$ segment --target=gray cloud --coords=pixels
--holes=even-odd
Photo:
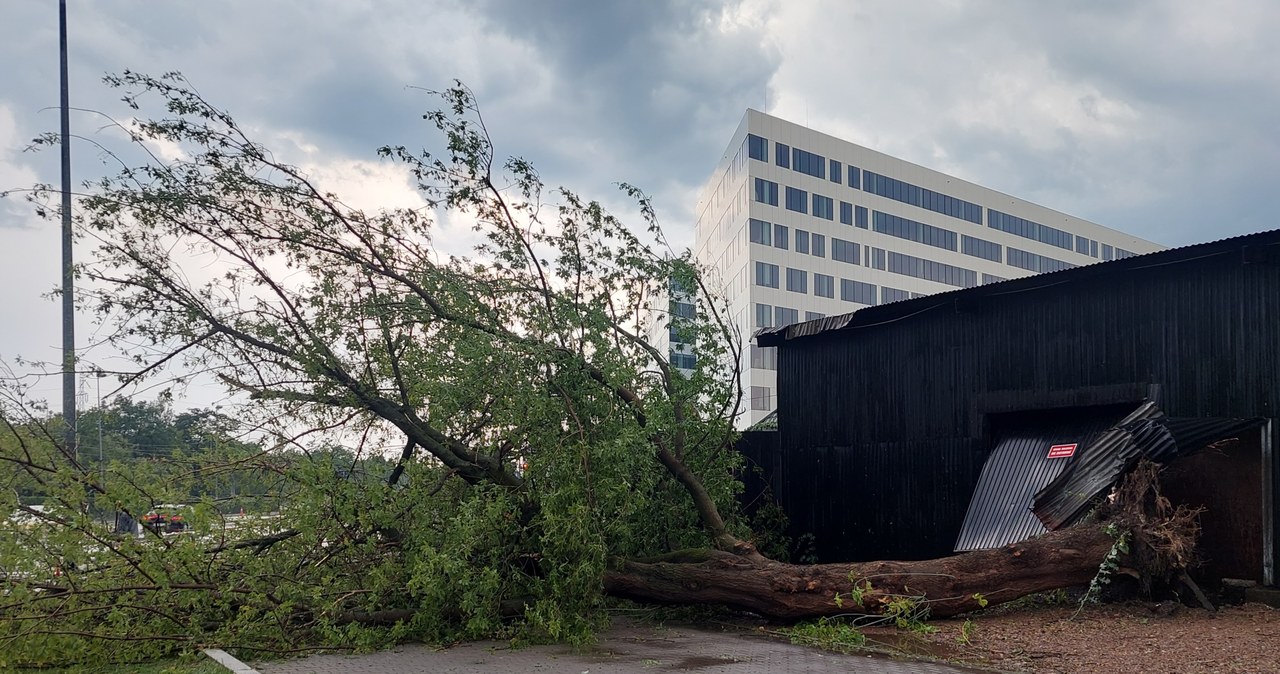
[[[505,0],[361,3],[307,0],[180,2],[70,0],[72,104],[123,115],[128,113],[98,81],[104,72],[181,70],[213,102],[228,109],[252,132],[332,174],[384,143],[420,144],[432,137],[420,114],[434,103],[412,85],[437,90],[460,78],[477,93],[499,151],[532,159],[551,184],[565,184],[626,210],[610,183],[625,180],[650,190],[675,242],[690,242],[693,200],[747,106],[756,107],[940,170],[1168,244],[1182,244],[1275,226],[1268,198],[1280,169],[1280,76],[1279,5],[1269,0],[1229,0],[1213,3],[1089,0],[1067,4],[984,0],[899,3],[791,2],[776,0],[614,2]],[[9,0],[0,4],[0,60],[7,64],[0,99],[0,180],[57,182],[56,153],[19,153],[33,134],[56,127],[57,82],[56,4],[45,0]],[[0,233],[23,244],[0,251],[7,310],[24,312],[56,278],[56,246],[36,244],[57,232],[9,202],[0,206]],[[22,334],[0,337],[0,356],[47,351],[57,340],[57,322],[40,319]],[[81,141],[75,145],[76,181],[106,172],[100,151]],[[75,132],[120,147],[98,118],[77,112]]]
[[[1280,116],[1280,49],[1272,38],[1280,22],[1280,6],[1264,0],[1240,0],[1216,4],[1131,2],[1023,3],[986,0],[964,3],[939,2],[815,9],[803,3],[780,4],[770,26],[784,48],[782,66],[772,84],[782,115],[810,118],[812,125],[943,171],[1174,246],[1272,226],[1262,187],[1280,173],[1280,144],[1273,120]]]

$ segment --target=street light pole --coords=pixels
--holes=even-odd
[[[78,462],[76,403],[76,363],[74,329],[73,260],[71,202],[69,99],[66,0],[59,0],[59,30],[61,97],[61,163],[62,277],[63,391],[63,417],[66,428],[65,435],[66,451],[73,454]]]

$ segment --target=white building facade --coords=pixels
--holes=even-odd
[[[710,270],[709,287],[722,293],[745,340],[759,329],[849,312],[868,306],[1155,251],[1162,246],[749,109],[698,201],[695,231],[695,258]],[[747,412],[738,425],[748,427],[776,408],[776,350],[744,344],[742,370]]]

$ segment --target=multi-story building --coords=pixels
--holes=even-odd
[[[1155,251],[1162,246],[1038,205],[749,109],[736,131],[721,162],[702,191],[697,208],[695,257],[711,270],[710,284],[724,294],[740,333],[748,340],[757,329],[850,312],[862,307]],[[739,425],[756,423],[775,408],[777,360],[774,350],[750,344],[743,348],[743,390],[747,396],[747,412]]]

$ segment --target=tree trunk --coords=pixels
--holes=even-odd
[[[647,602],[674,604],[720,604],[781,620],[796,620],[844,614],[883,613],[889,603],[902,597],[917,598],[936,617],[955,615],[1038,592],[1086,584],[1094,577],[1114,542],[1099,525],[1091,524],[1052,532],[1036,538],[992,550],[972,552],[935,560],[796,565],[718,551],[700,551],[653,562],[625,562],[604,576],[605,591],[612,595]]]

